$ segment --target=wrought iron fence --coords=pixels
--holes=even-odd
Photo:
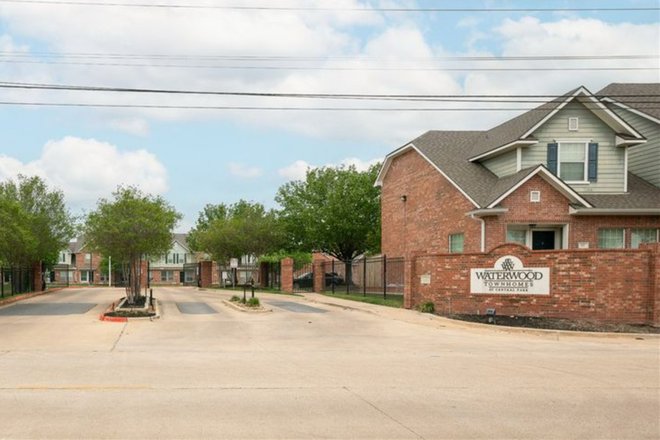
[[[264,279],[260,280],[260,286],[265,288],[277,290],[281,289],[281,264],[278,262],[261,262],[262,268],[260,272],[264,277]]]
[[[314,285],[313,263],[309,262],[294,261],[293,268],[293,292],[296,293],[313,291]]]
[[[189,286],[195,286],[199,287],[200,283],[201,263],[185,263],[183,266],[183,276],[184,274],[183,284]]]
[[[218,279],[221,286],[226,287],[237,286],[250,284],[254,281],[254,285],[261,285],[261,273],[260,266],[255,263],[253,264],[241,265],[237,268],[232,268],[228,266],[218,266]],[[277,280],[279,284],[279,278]]]
[[[350,261],[342,261],[336,260],[323,262],[322,267],[324,275],[323,290],[335,293],[356,294],[378,294],[387,297],[387,295],[403,295],[404,263],[404,258],[389,258],[385,256],[361,258]]]
[[[17,267],[0,267],[0,297],[15,295],[17,294],[30,292],[34,290],[33,270],[31,268]]]

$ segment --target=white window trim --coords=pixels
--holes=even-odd
[[[530,202],[533,203],[540,203],[541,201],[541,191],[539,190],[534,190],[530,191]],[[534,198],[535,193],[537,195],[537,199],[535,201]]]
[[[579,117],[568,117],[568,131],[570,131],[574,132],[579,131]],[[575,128],[573,129],[571,129],[571,121],[575,120]]]
[[[584,143],[585,149],[584,172],[584,180],[580,181],[565,181],[566,183],[571,184],[590,184],[588,177],[589,147],[590,141],[580,140],[562,140],[557,142],[558,146],[557,151],[557,176],[561,178],[561,149],[562,144],[573,143],[577,144]]]

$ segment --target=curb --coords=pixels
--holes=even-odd
[[[271,313],[272,309],[263,308],[259,309],[250,309],[241,307],[226,300],[222,300],[223,303],[227,306],[236,310],[246,313],[256,314]]]
[[[43,291],[37,292],[33,292],[12,296],[5,299],[0,299],[0,307],[14,303],[19,301],[36,297],[55,292],[65,289],[65,287],[55,287],[57,288],[48,289]]]
[[[130,318],[126,317],[118,317],[106,316],[106,312],[107,313],[113,310],[118,302],[114,302],[109,305],[99,316],[99,321],[112,322],[120,322],[147,321],[151,321],[161,318],[159,301],[155,299],[155,315],[151,317]]]
[[[409,310],[418,316],[427,318],[432,321],[436,321],[449,326],[481,330],[497,333],[510,333],[525,334],[537,336],[555,336],[558,341],[560,338],[574,338],[578,337],[598,339],[611,339],[660,340],[660,334],[650,333],[624,333],[602,332],[575,331],[567,330],[540,329],[520,327],[500,326],[457,320],[436,315]],[[383,316],[378,312],[357,307],[321,301],[305,297],[307,301],[314,303],[337,307],[345,310],[356,311],[377,316]]]

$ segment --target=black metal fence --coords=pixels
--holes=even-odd
[[[311,262],[294,261],[293,268],[293,293],[312,292],[314,288],[313,265]]]
[[[389,258],[385,256],[361,258],[350,261],[326,261],[321,264],[324,274],[323,290],[327,292],[351,294],[373,295],[377,294],[386,297],[390,295],[403,295],[404,275],[404,258]]]
[[[185,263],[183,266],[183,276],[184,274],[183,284],[187,286],[194,286],[199,287],[200,285],[201,263]]]
[[[0,297],[12,296],[17,294],[30,292],[34,290],[33,272],[32,268],[16,267],[0,267]]]
[[[262,262],[263,267],[260,272],[264,275],[265,279],[259,280],[259,284],[261,287],[270,289],[277,290],[281,289],[281,264],[278,262]]]

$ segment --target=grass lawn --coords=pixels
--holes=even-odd
[[[365,297],[360,293],[349,294],[336,292],[334,293],[327,291],[322,294],[331,297],[350,300],[372,304],[382,305],[390,307],[400,308],[403,307],[403,295],[397,295],[391,294],[387,295],[387,299],[384,299],[382,294],[377,294],[367,293]]]

